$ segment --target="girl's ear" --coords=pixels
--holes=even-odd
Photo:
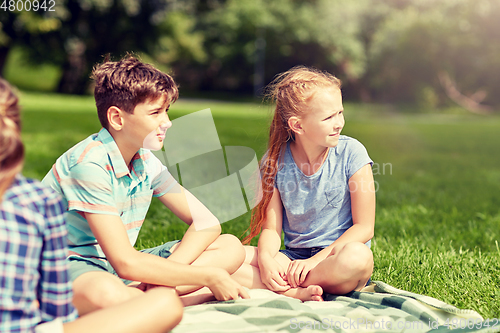
[[[108,108],[107,114],[108,122],[110,127],[117,131],[121,130],[123,126],[123,121],[122,112],[119,108],[115,106],[112,106]]]
[[[298,134],[302,134],[303,132],[302,125],[301,127],[301,122],[299,118],[295,116],[293,116],[288,119],[288,125],[291,130],[295,133]]]

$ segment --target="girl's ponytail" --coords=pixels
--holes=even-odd
[[[21,171],[24,159],[24,148],[20,134],[20,116],[19,112],[18,99],[12,90],[12,88],[8,82],[0,78],[0,202],[4,193],[10,185],[16,174]]]
[[[278,170],[279,164],[280,153],[285,142],[287,142],[290,137],[288,132],[282,124],[283,121],[277,112],[275,112],[270,128],[270,134],[268,150],[266,154],[260,163],[260,172],[262,179],[262,187],[263,195],[261,200],[252,212],[250,229],[250,233],[243,241],[244,244],[248,244],[252,238],[259,234],[266,216],[266,211],[273,194],[274,188],[275,177]]]

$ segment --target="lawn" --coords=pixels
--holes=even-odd
[[[375,260],[374,280],[381,280],[399,288],[435,297],[461,308],[474,309],[487,318],[500,318],[500,243],[500,157],[498,145],[500,141],[500,116],[473,116],[463,112],[433,113],[395,112],[395,107],[375,105],[345,104],[346,125],[343,134],[355,137],[364,144],[375,163],[374,173],[377,184],[377,212],[375,234],[372,244]],[[44,176],[59,155],[78,142],[100,129],[92,98],[23,92],[21,99],[23,107],[23,138],[27,148],[24,175],[40,179]],[[173,119],[194,111],[211,108],[222,146],[249,146],[261,157],[266,148],[267,130],[271,109],[263,104],[180,99],[171,109],[170,114]],[[136,246],[141,249],[183,236],[186,226],[154,200]],[[223,231],[241,237],[249,225],[249,213],[223,224]]]

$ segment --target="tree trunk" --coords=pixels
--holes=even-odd
[[[87,77],[87,64],[85,58],[85,45],[81,42],[77,42],[67,55],[67,59],[62,69],[63,72],[57,89],[58,93],[73,94],[81,94],[85,93],[88,78]]]
[[[493,111],[490,106],[479,104],[486,96],[486,91],[478,91],[474,94],[470,96],[467,96],[461,93],[457,87],[456,82],[451,79],[447,72],[441,71],[438,75],[440,82],[446,93],[449,98],[462,107],[471,112],[479,114],[489,114]]]
[[[7,59],[8,54],[10,50],[10,47],[8,46],[0,46],[0,77],[4,77],[4,70]]]

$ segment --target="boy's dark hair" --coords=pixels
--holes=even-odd
[[[128,55],[116,62],[106,60],[101,64],[95,66],[92,72],[91,78],[95,80],[94,96],[98,113],[99,120],[104,128],[109,129],[107,114],[109,107],[114,106],[128,113],[133,113],[136,106],[141,103],[156,99],[164,95],[166,96],[166,104],[168,105],[176,101],[178,97],[178,88],[172,77],[160,71],[149,64],[145,64],[132,55]]]

